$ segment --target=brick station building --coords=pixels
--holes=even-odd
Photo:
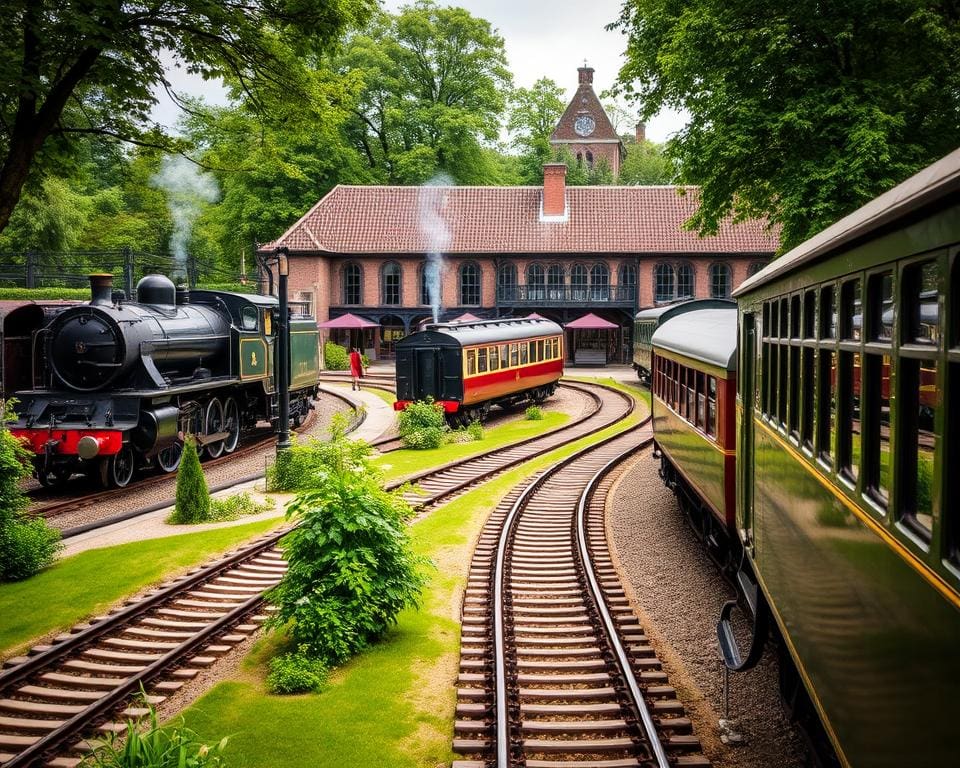
[[[285,245],[291,253],[289,286],[293,299],[307,303],[321,322],[349,312],[379,323],[379,332],[369,333],[364,345],[375,358],[391,358],[395,341],[432,316],[426,261],[435,244],[434,231],[422,222],[424,206],[433,206],[450,233],[442,252],[441,321],[468,312],[480,317],[524,316],[534,312],[564,324],[590,311],[619,325],[623,334],[606,334],[607,360],[627,362],[634,314],[640,309],[692,297],[728,296],[741,281],[767,263],[777,247],[777,238],[756,221],[724,225],[716,236],[702,238],[682,226],[695,210],[697,189],[671,187],[566,187],[563,164],[546,165],[544,187],[445,187],[337,186],[263,252]],[[583,343],[592,343],[588,335],[577,334]]]

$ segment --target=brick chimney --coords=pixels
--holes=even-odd
[[[588,84],[592,85],[594,69],[585,65],[584,67],[578,68],[579,78],[579,84]]]
[[[645,140],[645,123],[641,121],[636,124],[635,133],[636,143],[639,144],[643,143]]]
[[[544,184],[541,217],[546,218],[558,218],[566,216],[565,186],[565,178],[567,169],[565,163],[548,163],[543,166],[544,178]]]

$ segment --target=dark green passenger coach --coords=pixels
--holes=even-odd
[[[758,582],[806,689],[843,764],[873,768],[957,765],[960,760],[956,736],[960,713],[960,149],[799,246],[744,283],[736,294],[739,303],[738,482],[737,527],[746,555],[741,577]]]

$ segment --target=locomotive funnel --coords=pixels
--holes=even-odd
[[[91,290],[91,299],[90,304],[96,306],[111,306],[113,303],[112,295],[113,279],[113,275],[105,273],[96,273],[89,275]]]

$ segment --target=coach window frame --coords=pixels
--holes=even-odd
[[[862,339],[861,374],[863,385],[861,392],[861,464],[862,486],[861,495],[867,506],[885,519],[897,503],[894,497],[896,458],[896,413],[895,388],[897,384],[896,368],[899,319],[898,305],[899,277],[896,262],[887,262],[863,274],[861,335]],[[886,489],[881,487],[882,443],[882,416],[883,358],[888,357],[887,422],[888,469]],[[883,279],[887,274],[891,279],[891,307],[893,311],[892,325],[889,337],[882,337],[876,328],[883,323],[884,302],[882,293]]]
[[[792,293],[789,298],[789,332],[788,387],[789,391],[788,432],[791,441],[796,447],[800,447],[800,406],[801,392],[800,365],[800,354],[802,342],[802,321],[801,317],[802,297],[801,293]]]
[[[837,281],[830,281],[819,284],[816,288],[817,294],[817,349],[816,370],[817,390],[815,398],[816,402],[816,414],[814,428],[815,455],[818,463],[825,471],[832,473],[836,465],[836,386],[833,373],[837,357],[836,343],[837,325],[835,320],[837,308]],[[828,293],[831,298],[829,307],[825,306],[825,297]]]
[[[802,293],[801,366],[801,396],[802,402],[800,414],[800,447],[808,458],[814,457],[814,446],[816,406],[817,337],[817,287],[805,289]]]
[[[944,370],[941,376],[944,382],[943,413],[941,419],[943,439],[941,443],[940,485],[943,501],[941,508],[941,547],[943,562],[951,571],[955,578],[960,578],[960,480],[955,479],[951,482],[945,467],[956,466],[960,458],[960,246],[951,249],[947,258],[950,286],[944,308]]]

